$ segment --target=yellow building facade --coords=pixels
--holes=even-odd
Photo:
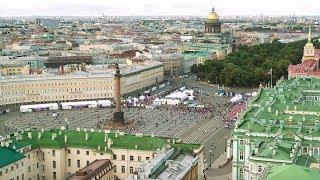
[[[29,65],[4,65],[4,66],[0,68],[0,71],[2,76],[19,75],[27,75],[31,72],[30,71]]]
[[[95,150],[82,148],[73,148],[53,149],[39,148],[26,153],[25,154],[26,157],[16,162],[10,164],[1,168],[0,169],[0,180],[12,180],[10,179],[18,180],[61,180],[65,179],[70,175],[74,173],[81,168],[82,168],[91,163],[97,159],[110,159],[113,165],[115,166],[114,173],[118,178],[123,179],[132,174],[141,164],[141,163],[147,159],[152,159],[155,152],[153,151],[147,151],[120,149],[114,149],[112,150],[114,154],[105,153],[101,153]]]
[[[10,136],[7,136],[5,140],[1,142],[0,151],[0,155],[5,159],[0,159],[0,180],[61,180],[66,179],[71,176],[77,171],[85,167],[96,160],[103,159],[108,159],[111,161],[114,175],[118,178],[123,180],[132,175],[136,172],[142,163],[145,163],[157,156],[161,149],[174,146],[178,149],[189,151],[200,158],[197,167],[199,177],[203,177],[202,171],[203,167],[203,156],[202,152],[203,148],[201,145],[178,143],[158,137],[150,136],[144,136],[141,134],[129,135],[122,132],[116,133],[106,130],[104,131],[91,129],[90,131],[77,129],[78,130],[66,130],[61,126],[61,130],[17,132]],[[147,144],[143,143],[147,140]]]
[[[106,99],[110,99],[114,98],[114,75],[111,73],[107,73],[103,74],[94,74],[49,76],[41,75],[35,75],[8,77],[0,78],[0,105],[15,104],[40,103],[85,100]],[[136,71],[124,73],[121,82],[122,94],[128,93],[154,84],[163,80],[163,65],[159,65]]]

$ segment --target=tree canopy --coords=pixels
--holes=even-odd
[[[307,41],[305,40],[288,43],[281,43],[278,41],[273,41],[272,43],[268,43],[251,46],[240,46],[237,52],[230,53],[225,59],[219,61],[215,60],[207,60],[204,64],[194,65],[191,69],[192,72],[197,74],[198,78],[204,81],[208,81],[212,83],[218,83],[222,85],[231,86],[252,87],[257,86],[261,83],[268,83],[270,80],[270,76],[265,75],[272,67],[273,73],[273,79],[276,80],[282,77],[287,77],[288,75],[287,71],[288,65],[300,63],[303,55],[303,48]],[[318,41],[313,44],[317,47],[319,47],[320,43]]]

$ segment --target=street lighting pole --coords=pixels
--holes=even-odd
[[[210,162],[209,167],[211,167],[212,161],[211,163],[212,160],[212,149],[209,150],[210,154],[210,158],[209,161],[210,159],[209,164]]]
[[[227,137],[226,136],[224,137],[225,141],[225,153],[227,150]]]
[[[273,86],[272,80],[273,72],[272,68],[271,67],[270,72],[271,70],[271,90]]]

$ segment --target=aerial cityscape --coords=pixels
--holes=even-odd
[[[264,2],[249,0],[204,1],[198,2],[186,0],[156,1],[139,0],[97,1],[80,0],[76,1],[51,0],[36,1],[11,0],[3,2],[0,11],[0,180],[205,180],[320,180],[320,13],[317,1],[278,1],[272,0]]]

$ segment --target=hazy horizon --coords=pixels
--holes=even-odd
[[[187,0],[164,0],[160,1],[142,0],[90,0],[35,0],[13,0],[9,1],[4,1],[0,7],[0,16],[4,17],[25,16],[100,16],[104,14],[107,16],[194,16],[205,17],[210,12],[213,5],[220,16],[252,16],[256,15],[277,16],[290,16],[294,15],[301,16],[316,16],[320,15],[320,6],[317,6],[317,0],[311,0],[301,1],[295,0],[285,0],[281,1],[273,0],[266,1],[246,0],[239,1],[235,0],[214,1],[210,0],[195,1]]]

